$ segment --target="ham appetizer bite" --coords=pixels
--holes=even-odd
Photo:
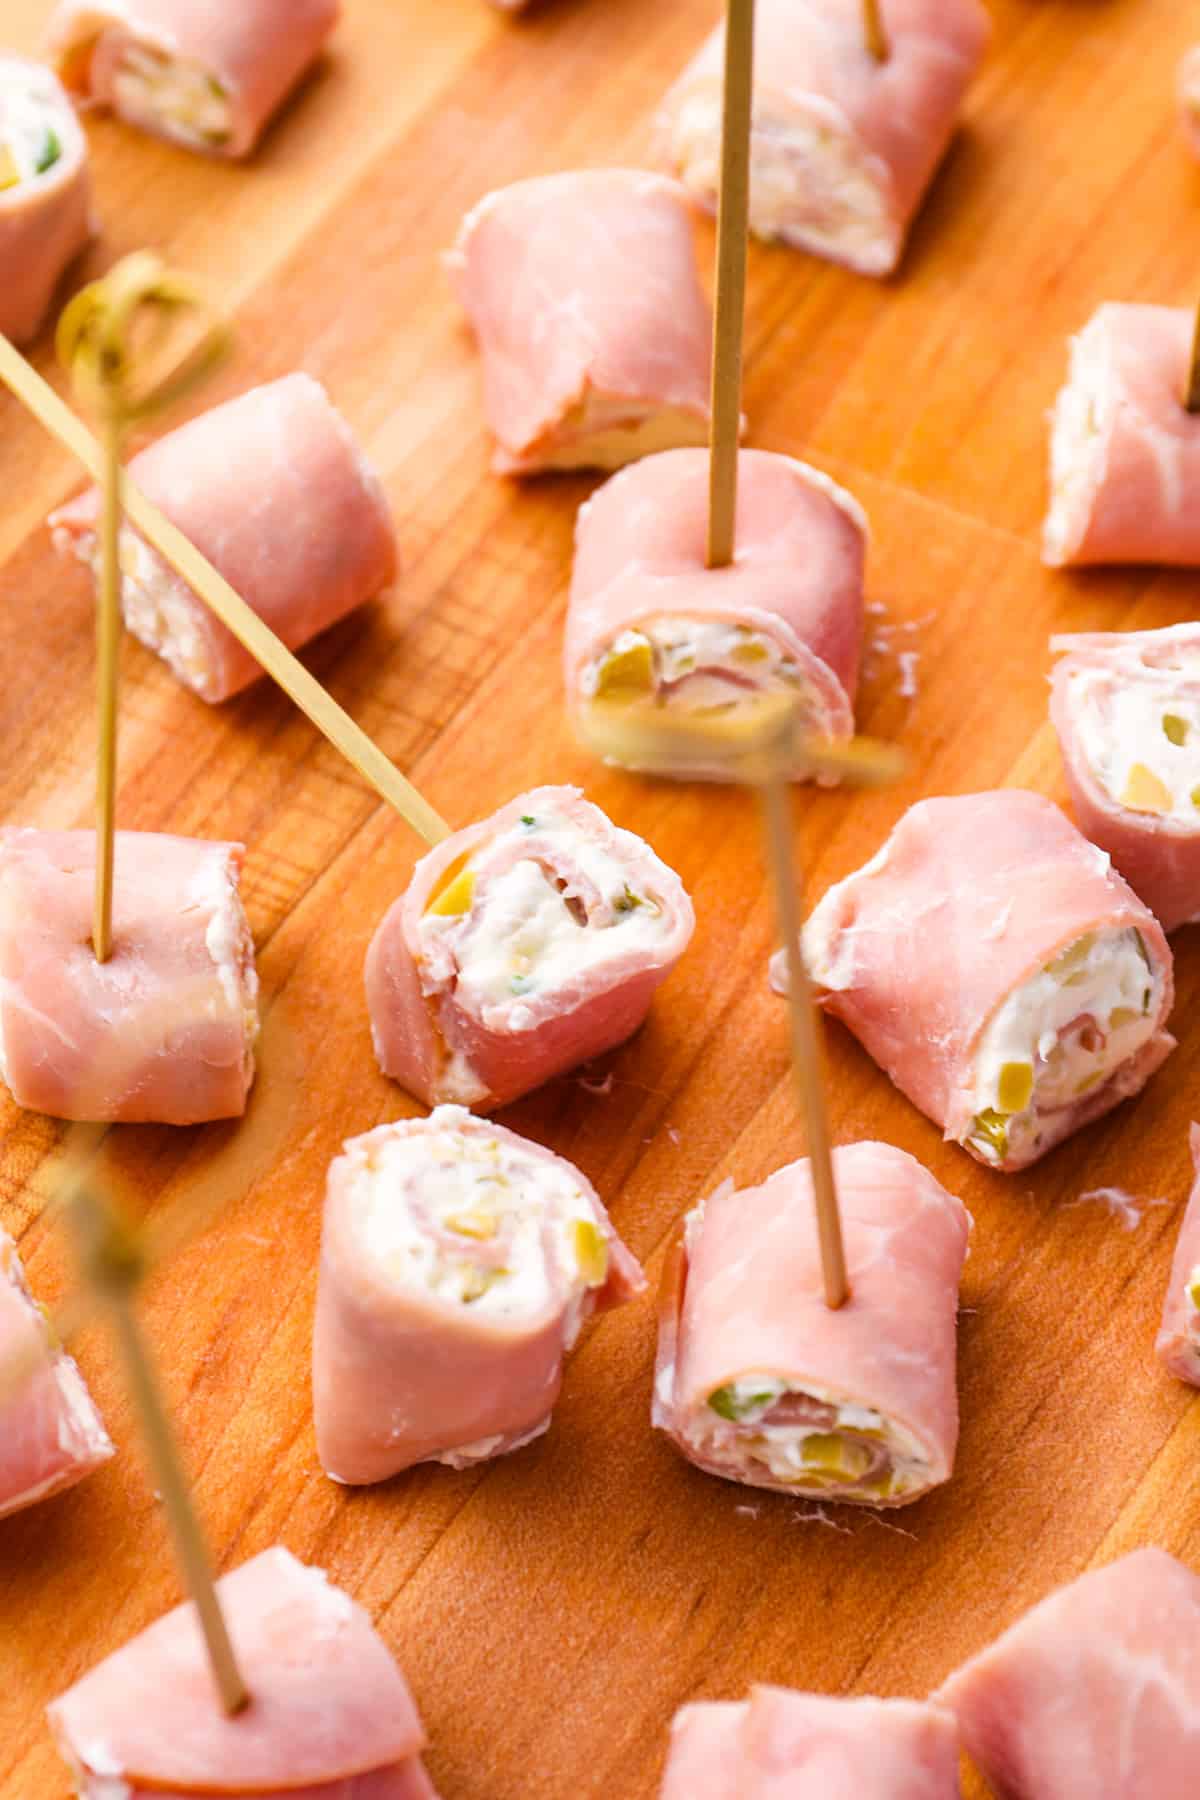
[[[661,176],[637,170],[599,169],[532,178],[489,194],[466,218],[448,263],[458,295],[476,334],[482,360],[487,421],[498,443],[492,467],[506,475],[585,467],[612,469],[655,450],[707,442],[712,319],[696,273],[691,220],[681,189]]]
[[[889,57],[878,63],[867,46],[861,0],[758,0],[751,161],[750,225],[759,237],[776,239],[875,277],[888,274],[897,267],[912,220],[955,131],[962,101],[982,59],[991,31],[981,0],[881,0]],[[719,178],[724,28],[712,34],[667,97],[659,128],[666,162],[704,207],[715,211]]]
[[[898,1699],[832,1698],[759,1684],[742,1703],[693,1703],[678,1710],[672,1724],[670,1753],[659,1800],[959,1800],[959,1751],[954,1717],[935,1705]]]
[[[1179,1233],[1165,1300],[1162,1323],[1156,1342],[1156,1352],[1168,1372],[1193,1386],[1200,1387],[1200,1126],[1194,1123],[1190,1127],[1189,1144],[1196,1175]]]
[[[460,1468],[522,1447],[547,1430],[561,1383],[563,1359],[589,1315],[633,1297],[646,1286],[640,1268],[618,1237],[591,1183],[564,1158],[457,1107],[444,1106],[425,1119],[399,1121],[349,1141],[329,1169],[314,1334],[313,1381],[318,1455],[331,1478],[351,1485],[381,1481],[423,1460]]]
[[[11,54],[0,54],[0,332],[19,345],[31,340],[41,327],[63,273],[91,237],[91,182],[86,141],[67,96],[54,74],[37,62]]]
[[[307,374],[296,373],[242,394],[183,425],[131,459],[129,478],[205,556],[290,650],[298,649],[384,589],[396,573],[396,542],[388,507],[378,479],[322,386]],[[262,676],[261,666],[168,563],[126,522],[121,527],[124,620],[131,633],[165,661],[177,678],[210,704],[226,700]],[[50,516],[55,547],[98,571],[99,496],[94,488]]]
[[[987,1166],[1007,1172],[1025,1167],[1074,1132],[1140,1091],[1176,1044],[1164,1027],[1173,1002],[1173,961],[1162,928],[1098,848],[1086,841],[1053,803],[1031,792],[1008,790],[918,802],[904,815],[877,856],[826,893],[803,930],[804,955],[825,1006],[845,1023],[900,1090],[954,1141]]]
[[[58,1342],[46,1314],[30,1290],[14,1241],[0,1228],[0,1519],[77,1483],[112,1456],[113,1446],[76,1364]]]
[[[681,1244],[664,1278],[652,1418],[689,1460],[712,1475],[794,1495],[885,1506],[905,1505],[951,1477],[957,1440],[956,1319],[959,1280],[968,1245],[970,1214],[914,1158],[887,1144],[866,1141],[833,1151],[851,1298],[835,1312],[825,1305],[809,1159],[784,1166],[759,1187],[735,1192],[730,1182],[686,1217]]]
[[[366,1612],[316,1570],[277,1546],[245,1563],[217,1583],[230,1634],[251,1691],[250,1706],[232,1719],[220,1708],[198,1621],[191,1603],[175,1608],[101,1663],[47,1707],[47,1717],[58,1748],[71,1770],[80,1800],[188,1800],[220,1796],[246,1800],[438,1800],[420,1759],[427,1740],[407,1683]]]
[[[1200,565],[1200,415],[1189,414],[1184,404],[1196,318],[1187,307],[1102,304],[1071,344],[1069,373],[1051,415],[1050,502],[1043,533],[1043,559],[1049,566],[1138,563]]]
[[[1200,45],[1195,45],[1187,52],[1180,63],[1177,80],[1177,93],[1180,121],[1190,148],[1194,154],[1200,157]]]
[[[685,951],[695,926],[692,905],[678,877],[635,834],[617,827],[573,787],[542,787],[519,796],[488,819],[455,833],[419,861],[406,892],[387,912],[368,949],[365,976],[374,1045],[382,1070],[427,1105],[456,1101],[483,1110],[497,1108],[627,1039],[644,1020],[654,992]]]
[[[1051,716],[1059,741],[1077,819],[1086,836],[1103,849],[1167,932],[1200,916],[1200,625],[1187,624],[1153,631],[1053,637],[1050,650],[1061,657],[1052,680]]]
[[[340,14],[338,0],[169,0],[60,0],[48,28],[47,50],[66,86],[84,101],[111,109],[125,122],[191,150],[229,158],[247,156],[284,100],[317,57]]]
[[[1003,1800],[1194,1800],[1200,1751],[1200,1578],[1164,1551],[1148,1547],[1086,1574],[1041,1602],[989,1647],[957,1670],[934,1698],[956,1714],[964,1746]]]
[[[768,692],[793,692],[808,736],[844,741],[854,734],[853,711],[864,623],[863,575],[868,523],[857,501],[822,474],[787,456],[752,449],[740,452],[735,561],[725,569],[705,567],[709,463],[707,451],[684,449],[653,456],[611,478],[580,511],[565,643],[566,698],[581,738],[589,741],[589,716],[597,700],[652,713],[663,707],[691,711],[731,710]],[[720,760],[702,769],[691,759],[678,772],[689,777],[727,778]],[[801,762],[792,771],[797,780],[809,773]]]
[[[128,831],[116,832],[112,956],[101,965],[91,943],[97,838],[92,831],[58,832],[10,828],[0,830],[0,1074],[19,1105],[63,1119],[186,1125],[242,1115],[254,1072],[253,1047],[258,1028],[254,947],[238,891],[242,846]]]

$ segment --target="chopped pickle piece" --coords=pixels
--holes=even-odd
[[[466,1272],[463,1282],[462,1296],[464,1303],[471,1303],[486,1294],[495,1281],[508,1272],[503,1270],[491,1270],[475,1267]]]
[[[1182,746],[1186,743],[1188,732],[1188,725],[1186,720],[1180,716],[1168,713],[1163,715],[1162,726],[1165,736],[1173,745]]]
[[[533,815],[520,815],[520,822],[524,827],[529,828],[533,827],[535,823],[535,819]]]
[[[739,1421],[779,1397],[773,1391],[738,1397],[732,1385],[714,1391],[709,1397],[707,1405],[721,1417],[732,1422]]]
[[[1078,1082],[1074,1090],[1077,1097],[1089,1091],[1101,1082],[1105,1077],[1105,1072],[1102,1068],[1091,1073]]]
[[[589,1287],[599,1287],[607,1277],[609,1253],[607,1240],[604,1235],[592,1221],[576,1220],[573,1227],[574,1252],[580,1271]]]
[[[459,865],[426,908],[428,914],[447,916],[463,915],[470,911],[474,895],[475,875],[468,867]]]
[[[868,1447],[838,1433],[814,1433],[803,1439],[802,1454],[806,1469],[812,1469],[833,1474],[849,1480],[858,1480],[872,1464],[872,1453]]]
[[[597,697],[615,694],[649,693],[653,685],[654,663],[652,647],[648,640],[642,639],[621,650],[611,652],[600,665],[597,678]]]
[[[459,1235],[482,1241],[490,1239],[495,1236],[497,1229],[497,1222],[494,1216],[479,1210],[470,1210],[446,1216],[445,1223],[448,1229]]]
[[[999,1159],[1003,1158],[1007,1150],[1008,1136],[1007,1121],[1003,1115],[991,1109],[986,1109],[976,1116],[972,1127],[971,1136],[982,1140],[997,1153]]]
[[[998,1108],[1004,1114],[1015,1114],[1024,1111],[1032,1097],[1034,1082],[1033,1064],[1021,1062],[1008,1062],[1001,1067],[998,1088]]]
[[[61,142],[56,132],[47,126],[43,140],[34,164],[35,173],[43,173],[50,169],[60,158],[62,154]]]
[[[1124,792],[1121,796],[1121,803],[1132,810],[1151,813],[1169,813],[1172,809],[1172,798],[1169,788],[1143,763],[1135,763],[1131,768]]]
[[[14,155],[7,145],[0,144],[0,192],[19,185],[21,178],[20,171]]]
[[[630,912],[644,904],[641,896],[634,894],[627,884],[623,893],[615,902],[615,911],[622,914]]]
[[[763,644],[751,641],[745,641],[734,646],[731,652],[731,660],[744,665],[759,663],[767,659],[769,654],[767,648]]]
[[[1198,786],[1190,792],[1190,801],[1194,808],[1200,809],[1200,786]]]
[[[1141,1015],[1132,1008],[1124,1007],[1116,1007],[1109,1015],[1109,1025],[1112,1030],[1119,1030],[1124,1026],[1136,1022]]]
[[[1191,1278],[1186,1288],[1187,1296],[1193,1308],[1200,1312],[1200,1267],[1193,1270]]]
[[[1049,966],[1049,972],[1056,975],[1061,974],[1073,968],[1087,957],[1093,945],[1095,937],[1095,933],[1088,933],[1069,945]]]

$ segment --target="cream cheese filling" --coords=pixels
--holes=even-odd
[[[125,50],[113,80],[114,105],[128,120],[149,125],[185,147],[202,150],[219,148],[228,140],[231,130],[231,109],[227,90],[213,73],[199,64],[176,58],[148,45],[132,44]]]
[[[1200,830],[1200,656],[1181,657],[1177,670],[1192,684],[1192,692],[1184,693],[1170,670],[1147,672],[1125,682],[1103,669],[1082,669],[1070,679],[1073,712],[1085,757],[1098,783],[1114,802],[1133,811],[1185,820]]]
[[[69,107],[65,105],[58,84],[50,72],[16,59],[0,58],[0,195],[23,184],[33,183],[57,167],[72,123]]]
[[[1161,975],[1152,969],[1145,943],[1136,928],[1108,928],[1088,933],[1073,941],[1050,963],[1008,996],[985,1027],[975,1052],[970,1143],[988,1160],[997,1163],[1037,1142],[1046,1117],[1096,1091],[1155,1036],[1161,999]]]
[[[461,1107],[441,1106],[430,1117],[427,1130],[392,1134],[364,1148],[355,1186],[355,1207],[363,1244],[375,1265],[402,1288],[418,1290],[491,1319],[525,1319],[562,1307],[565,1315],[564,1342],[570,1348],[582,1323],[589,1294],[608,1278],[608,1235],[597,1222],[592,1200],[564,1165],[531,1155],[505,1136],[463,1127],[471,1118]],[[487,1456],[495,1447],[461,1446],[456,1455]]]
[[[194,691],[206,697],[212,682],[213,670],[208,640],[202,629],[200,608],[189,590],[182,591],[168,564],[130,526],[122,525],[119,538],[119,555],[123,579],[121,598],[122,618],[129,632],[151,652],[161,657],[177,678]],[[91,530],[74,534],[61,529],[56,534],[56,545],[67,542],[74,557],[89,567],[98,585],[101,578],[101,558],[97,534]]]
[[[1068,377],[1054,402],[1050,443],[1050,503],[1043,529],[1043,558],[1054,567],[1069,560],[1084,538],[1094,496],[1103,478],[1106,445],[1110,434],[1113,405],[1112,380],[1107,349],[1108,339],[1105,323],[1098,314],[1070,342]]]
[[[611,397],[590,388],[585,399],[561,420],[541,446],[506,453],[517,470],[595,468],[614,470],[642,457],[673,448],[705,445],[708,439],[707,416],[694,410],[650,399]]]
[[[801,684],[798,665],[775,640],[762,631],[732,621],[662,613],[622,631],[584,667],[579,685],[585,698],[647,700],[690,708],[734,705],[749,694]]]

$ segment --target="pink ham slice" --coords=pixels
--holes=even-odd
[[[517,1448],[545,1429],[558,1396],[564,1355],[585,1318],[633,1297],[646,1287],[640,1267],[618,1237],[587,1178],[552,1152],[455,1107],[442,1107],[425,1120],[400,1121],[350,1141],[328,1171],[313,1352],[314,1407],[318,1453],[328,1475],[356,1485],[381,1481],[423,1460],[439,1460],[457,1467]],[[496,1148],[511,1194],[539,1211],[547,1291],[546,1303],[489,1315],[431,1290],[414,1265],[381,1253],[369,1217],[364,1181],[371,1164],[399,1140],[443,1140],[446,1132]],[[603,1283],[578,1294],[553,1245],[557,1205],[544,1194],[560,1193],[563,1179],[586,1196],[594,1226],[609,1250]],[[394,1191],[388,1200],[411,1215],[420,1202],[419,1178],[414,1192]],[[412,1220],[424,1243],[436,1241],[432,1223]],[[492,1245],[460,1242],[458,1248],[486,1254]],[[541,1171],[558,1179],[538,1192]]]
[[[31,1293],[14,1241],[0,1228],[0,1519],[75,1484],[111,1457],[114,1449],[76,1364],[56,1342],[45,1315]]]
[[[68,88],[87,101],[112,108],[131,124],[217,155],[238,158],[249,154],[280,105],[315,60],[340,15],[338,0],[209,0],[61,0],[47,29],[46,50]],[[169,123],[123,101],[117,85],[130,52],[145,51],[195,68],[219,82],[229,102],[228,130],[217,139],[201,144],[173,132]]]
[[[396,542],[386,500],[352,433],[317,381],[297,373],[245,393],[175,430],[133,459],[128,470],[133,483],[186,535],[289,648],[295,650],[380,592],[396,575]],[[176,675],[208,702],[224,701],[261,677],[262,667],[156,552],[125,527],[136,541],[138,570],[125,576],[126,626],[167,661]],[[50,517],[56,548],[91,563],[95,548],[99,498],[92,489]]]
[[[56,78],[40,65],[18,56],[0,56],[0,75],[11,69],[61,103],[61,111],[55,108],[52,123],[61,145],[61,156],[45,173],[0,192],[0,332],[21,346],[40,330],[64,271],[92,236],[91,181],[86,140]]]
[[[956,1713],[963,1743],[1002,1800],[1194,1800],[1200,1749],[1200,1578],[1164,1551],[1148,1547],[1086,1574],[1041,1602],[991,1645],[956,1672],[934,1698]]]
[[[1050,650],[1061,658],[1052,677],[1051,718],[1057,734],[1077,820],[1086,836],[1110,855],[1119,871],[1168,932],[1200,916],[1200,810],[1193,819],[1136,810],[1115,800],[1098,778],[1087,754],[1079,722],[1083,688],[1100,701],[1141,683],[1164,692],[1163,709],[1169,711],[1171,693],[1200,699],[1200,626],[1186,624],[1154,631],[1055,636]]]
[[[1200,44],[1190,48],[1180,62],[1177,79],[1177,94],[1181,125],[1193,154],[1200,158]]]
[[[252,942],[237,890],[242,846],[135,832],[116,833],[112,957],[98,964],[91,943],[95,854],[94,833],[0,830],[0,1068],[17,1104],[61,1118],[185,1125],[242,1115],[253,1076],[257,981]]]
[[[428,1105],[459,1101],[484,1109],[497,1108],[627,1039],[644,1020],[653,995],[686,949],[694,927],[694,911],[680,880],[636,834],[617,828],[575,788],[545,787],[522,794],[487,819],[453,834],[419,861],[405,894],[386,912],[367,952],[365,979],[375,1050],[383,1071]],[[459,863],[484,853],[493,839],[548,811],[563,818],[623,865],[627,880],[651,892],[663,919],[660,940],[653,949],[624,948],[619,935],[603,960],[541,992],[486,1006],[464,988],[453,947],[442,953],[436,968],[422,951],[420,926],[429,906]],[[612,898],[593,892],[555,832],[533,828],[521,854],[554,872],[570,900],[587,915],[581,930],[612,930]],[[486,903],[482,892],[472,911]]]
[[[964,97],[982,59],[990,34],[989,14],[979,0],[883,0],[881,11],[890,55],[878,63],[865,45],[862,0],[759,0],[756,23],[754,121],[751,155],[751,228],[762,237],[775,238],[874,276],[889,274],[900,261],[907,231],[954,133]],[[707,208],[715,211],[724,30],[717,29],[666,97],[660,128],[666,161]]]
[[[48,1707],[48,1720],[61,1753],[76,1773],[83,1800],[104,1800],[123,1781],[130,1800],[192,1800],[192,1796],[309,1800],[436,1800],[419,1761],[426,1738],[406,1681],[364,1610],[315,1570],[278,1546],[255,1557],[218,1583],[230,1635],[253,1696],[246,1711],[230,1719],[218,1704],[200,1630],[190,1603],[174,1609],[102,1662]]]
[[[1200,1126],[1194,1123],[1190,1127],[1189,1143],[1195,1178],[1178,1238],[1165,1300],[1161,1327],[1156,1342],[1156,1352],[1167,1370],[1181,1380],[1200,1388],[1200,1309],[1190,1295],[1189,1288],[1200,1275]]]
[[[905,1504],[951,1476],[957,1440],[956,1321],[958,1287],[970,1230],[970,1214],[913,1157],[885,1143],[863,1142],[833,1152],[852,1298],[835,1313],[824,1302],[809,1160],[786,1165],[757,1188],[719,1191],[689,1216],[681,1259],[664,1281],[652,1422],[671,1436],[686,1457],[712,1473],[789,1493],[803,1492],[802,1480],[780,1480],[761,1462],[740,1474],[724,1456],[735,1449],[742,1428],[715,1415],[709,1397],[738,1380],[769,1374],[798,1392],[814,1391],[836,1405],[875,1412],[919,1447],[925,1476],[894,1496],[845,1487],[823,1493],[878,1505]],[[783,1408],[766,1422],[790,1422]],[[828,1430],[827,1414],[812,1421]]]
[[[745,1703],[693,1703],[677,1712],[672,1726],[671,1749],[659,1800],[959,1800],[957,1731],[952,1716],[936,1705],[896,1699],[832,1698],[767,1686],[755,1686]]]
[[[711,315],[698,281],[688,207],[677,185],[644,170],[602,169],[531,178],[488,195],[466,219],[448,261],[457,291],[480,343],[488,423],[498,443],[494,466],[500,473],[523,474],[549,467],[616,466],[650,449],[707,441]],[[646,442],[640,430],[654,430],[660,442]]]
[[[851,736],[864,618],[863,578],[868,523],[857,502],[822,474],[789,457],[750,449],[740,452],[736,560],[725,570],[705,567],[709,456],[703,450],[679,449],[652,456],[612,477],[579,512],[564,658],[568,703],[583,728],[586,710],[585,670],[627,631],[664,615],[744,626],[771,641],[793,662],[811,695],[815,734],[836,739]],[[719,763],[706,773],[720,777]]]
[[[1109,303],[1101,306],[1072,344],[1069,376],[1055,403],[1051,444],[1051,502],[1044,529],[1043,556],[1048,565],[1144,563],[1194,566],[1200,563],[1200,513],[1193,498],[1200,489],[1200,416],[1187,413],[1183,401],[1190,363],[1194,316],[1189,308]]]
[[[846,1024],[901,1091],[945,1132],[992,1168],[1020,1168],[1142,1088],[1176,1043],[1164,1028],[1174,996],[1172,956],[1159,923],[1098,850],[1045,798],[1019,789],[919,801],[902,817],[878,857],[828,891],[805,928],[805,954],[826,1007]],[[1154,1033],[1142,1049],[1092,1092],[1044,1117],[1040,1134],[1022,1153],[991,1162],[968,1141],[973,1119],[973,1059],[983,1030],[1004,1000],[1080,937],[1100,928],[1136,928],[1162,989]]]

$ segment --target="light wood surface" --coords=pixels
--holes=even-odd
[[[1188,1172],[1186,1134],[1200,1077],[1196,932],[1178,936],[1178,1050],[1141,1099],[1015,1178],[982,1171],[909,1108],[840,1027],[829,1030],[832,1129],[838,1142],[880,1135],[919,1155],[976,1215],[960,1338],[961,1450],[951,1485],[885,1520],[753,1493],[691,1470],[648,1425],[654,1309],[649,1300],[599,1321],[572,1357],[553,1429],[537,1446],[480,1471],[420,1470],[375,1491],[345,1492],[323,1478],[313,1454],[308,1367],[323,1171],[343,1138],[413,1109],[373,1062],[360,977],[367,937],[408,876],[421,845],[280,694],[258,690],[215,712],[185,693],[144,650],[124,647],[119,815],[126,825],[243,840],[265,1005],[259,1080],[244,1124],[192,1132],[130,1127],[110,1137],[111,1157],[137,1206],[156,1221],[189,1204],[216,1171],[228,1190],[224,1216],[152,1281],[143,1306],[220,1567],[278,1541],[323,1566],[367,1606],[410,1677],[433,1741],[428,1762],[446,1800],[653,1800],[674,1706],[764,1679],[835,1692],[922,1693],[1056,1583],[1135,1544],[1157,1541],[1200,1567],[1200,1406],[1154,1364],[1152,1341]],[[561,1080],[504,1115],[585,1169],[654,1279],[678,1215],[725,1176],[749,1183],[802,1151],[783,1002],[766,987],[773,915],[754,801],[745,793],[658,784],[601,768],[570,744],[561,706],[559,654],[574,510],[592,483],[567,477],[517,487],[489,475],[475,358],[437,264],[464,210],[492,185],[538,171],[645,157],[652,107],[719,12],[714,0],[555,0],[518,24],[478,0],[349,0],[334,52],[245,169],[215,166],[101,120],[90,124],[104,231],[78,279],[146,243],[212,284],[236,316],[238,352],[197,406],[300,366],[324,380],[382,471],[401,534],[405,570],[393,598],[332,631],[308,663],[448,819],[465,823],[537,780],[572,780],[679,869],[698,905],[698,938],[636,1039],[613,1058],[607,1095]],[[751,251],[745,402],[752,443],[805,456],[850,486],[872,515],[872,631],[859,728],[904,742],[914,761],[899,787],[870,793],[798,792],[793,807],[811,896],[860,863],[913,798],[1012,783],[1066,798],[1045,705],[1050,630],[1159,626],[1195,615],[1197,578],[1135,570],[1066,577],[1038,566],[1047,410],[1064,369],[1064,341],[1101,299],[1195,301],[1200,175],[1175,133],[1172,74],[1195,23],[1179,0],[996,0],[997,43],[896,280],[878,284],[760,244]],[[69,1785],[41,1722],[44,1701],[180,1597],[164,1519],[140,1454],[114,1347],[98,1324],[79,1336],[78,1354],[120,1449],[81,1489],[0,1525],[0,1789],[7,1800],[61,1800]],[[68,457],[0,396],[0,818],[50,826],[88,823],[93,787],[93,645],[88,582],[53,556],[41,520],[78,480]],[[37,1181],[60,1128],[3,1103],[0,1208],[45,1299],[69,1287],[70,1263]],[[1111,1183],[1162,1200],[1131,1232],[1081,1193]],[[44,0],[4,0],[4,37],[33,47]],[[904,698],[897,652],[919,651],[917,698]],[[58,386],[47,338],[35,359]]]

